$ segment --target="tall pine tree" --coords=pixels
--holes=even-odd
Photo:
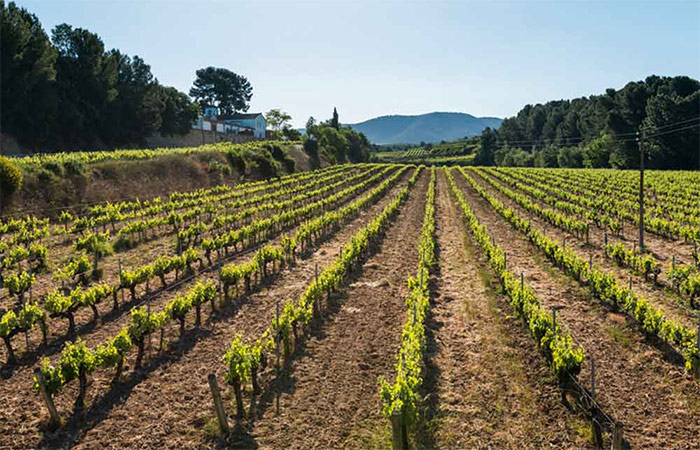
[[[336,108],[334,107],[333,115],[331,121],[330,125],[337,130],[340,128],[339,119],[339,117]]]

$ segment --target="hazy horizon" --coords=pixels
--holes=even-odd
[[[515,2],[395,2],[343,1],[292,3],[283,2],[151,1],[72,1],[16,1],[38,17],[46,31],[63,22],[98,33],[107,47],[144,58],[160,82],[188,93],[197,69],[208,66],[225,67],[248,78],[254,89],[250,112],[281,108],[292,115],[294,127],[302,127],[310,115],[324,121],[337,106],[342,123],[358,123],[382,115],[417,115],[438,111],[467,113],[477,117],[510,117],[526,104],[599,94],[653,74],[665,76],[685,75],[700,79],[700,59],[686,57],[691,52],[700,55],[700,2],[630,2],[523,1]]]

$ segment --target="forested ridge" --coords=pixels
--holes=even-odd
[[[700,162],[699,128],[700,124],[700,82],[687,76],[665,77],[653,75],[642,81],[631,82],[618,90],[610,88],[603,94],[569,100],[558,100],[523,107],[514,117],[506,118],[495,132],[489,129],[482,134],[482,145],[475,162],[484,165],[563,167],[591,167],[634,168],[639,166],[639,147],[637,138],[641,139],[649,167],[660,169],[698,169]]]

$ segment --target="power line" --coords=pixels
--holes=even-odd
[[[653,127],[654,129],[658,130],[686,123],[696,121],[700,121],[700,116],[694,118],[674,123],[661,126],[657,126]]]
[[[665,132],[657,133],[648,137],[648,138],[652,138],[664,135],[669,134],[680,131],[682,131],[694,128],[700,126],[700,122],[696,124],[681,128],[677,129],[669,130]]]
[[[506,140],[502,141],[501,148],[507,145],[525,146],[530,145],[565,144],[578,145],[590,143],[594,139],[588,139],[581,137],[570,137],[568,138],[534,140],[520,140],[510,141]],[[613,141],[617,143],[636,142],[640,132],[633,132],[631,133],[621,133],[610,136]],[[652,134],[644,136],[643,139],[649,139],[661,136],[691,129],[700,126],[700,122],[699,123]],[[700,116],[693,118],[657,127],[653,127],[655,131],[689,123],[700,120]],[[620,138],[625,136],[636,136],[632,138]]]

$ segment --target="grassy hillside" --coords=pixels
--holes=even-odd
[[[128,150],[47,154],[18,158],[10,158],[22,171],[23,182],[21,189],[2,201],[1,210],[3,215],[34,214],[41,216],[51,216],[62,207],[110,201],[158,196],[174,191],[181,191],[213,186],[219,184],[262,179],[314,168],[309,158],[298,143],[266,142],[255,142],[242,144],[222,143],[189,148],[142,150]]]

